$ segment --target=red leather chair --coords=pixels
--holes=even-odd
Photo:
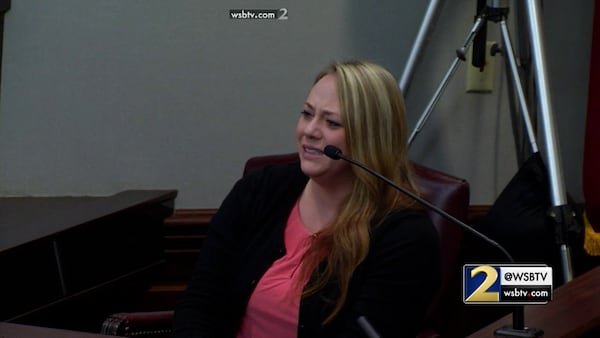
[[[426,316],[425,325],[417,337],[421,338],[442,336],[447,326],[447,314],[453,311],[453,307],[460,296],[460,255],[463,232],[461,228],[432,211],[428,212],[438,232],[440,238],[442,255],[442,284],[431,305]],[[470,189],[467,181],[415,163],[411,163],[415,175],[414,179],[421,192],[423,198],[460,220],[466,221],[470,199]],[[169,337],[173,311],[153,312],[127,312],[113,314],[103,322],[101,333],[129,337]],[[268,165],[287,163],[298,161],[298,153],[283,154],[253,157],[247,160],[243,171],[243,175]]]

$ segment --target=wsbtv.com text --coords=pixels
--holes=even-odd
[[[229,19],[250,20],[288,20],[288,10],[285,8],[278,9],[229,9]]]

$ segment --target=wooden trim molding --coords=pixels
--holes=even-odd
[[[217,209],[176,209],[171,217],[165,218],[163,233],[165,263],[164,268],[158,279],[154,281],[148,292],[144,301],[145,309],[172,309],[178,296],[185,288],[186,283],[191,275],[203,241],[206,237],[208,226]],[[489,212],[490,206],[484,205],[474,205],[469,208],[467,223],[474,224]]]
[[[165,220],[165,226],[187,226],[208,225],[212,216],[216,213],[217,209],[176,209],[173,215]]]
[[[491,205],[470,205],[468,211],[467,223],[471,225],[475,224],[479,221],[485,216],[487,215],[491,208]]]
[[[176,209],[173,214],[164,221],[163,236],[164,254],[166,261],[166,265],[164,275],[165,281],[187,280],[193,267],[208,231],[210,221],[218,209]],[[486,205],[475,205],[469,207],[467,222],[469,224],[475,224],[488,213],[490,206]]]
[[[165,220],[165,225],[168,227],[188,227],[207,226],[210,222],[212,216],[216,213],[217,209],[177,209],[172,216]],[[490,205],[470,205],[468,212],[467,224],[474,224],[488,213],[491,207]]]

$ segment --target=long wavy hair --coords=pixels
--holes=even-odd
[[[381,66],[366,61],[349,61],[331,64],[318,74],[315,83],[328,74],[333,74],[337,80],[337,94],[339,99],[342,121],[350,154],[345,154],[361,162],[412,192],[419,193],[411,179],[411,169],[407,157],[407,133],[404,100],[393,76]],[[339,289],[339,297],[332,301],[332,310],[322,324],[327,324],[341,311],[346,301],[350,280],[355,269],[368,255],[371,230],[379,225],[389,213],[396,209],[409,207],[413,201],[360,168],[353,167],[354,179],[352,190],[342,206],[338,217],[317,235],[304,257],[301,272],[305,279],[311,278],[303,291],[304,297],[315,293],[330,283],[335,283]]]

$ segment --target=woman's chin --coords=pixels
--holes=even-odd
[[[301,162],[301,167],[302,171],[306,176],[311,177],[317,177],[322,175],[326,173],[326,170],[321,166],[314,163],[311,163]]]

